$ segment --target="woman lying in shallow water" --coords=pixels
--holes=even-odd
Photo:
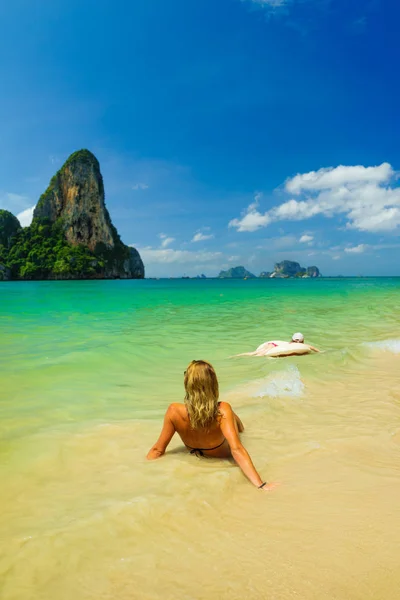
[[[225,458],[233,457],[244,473],[254,486],[265,491],[269,491],[277,485],[263,481],[256,470],[248,453],[241,442],[239,435],[244,429],[242,422],[227,402],[218,402],[219,394],[219,389],[217,377],[212,365],[205,361],[199,360],[190,363],[184,375],[184,383],[186,392],[184,404],[174,403],[170,405],[165,415],[163,427],[159,438],[147,455],[149,460],[160,458],[163,454],[176,431],[192,455]]]
[[[295,355],[311,354],[313,352],[318,353],[322,352],[309,344],[305,344],[303,334],[299,332],[294,334],[290,342],[279,340],[269,341],[262,344],[253,352],[249,352],[236,355],[236,357],[246,356],[267,357],[277,358],[280,357],[285,357]]]

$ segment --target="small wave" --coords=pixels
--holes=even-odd
[[[252,395],[254,397],[263,397],[267,396],[276,398],[281,397],[300,397],[303,395],[305,387],[299,371],[296,367],[292,366],[290,369],[272,374],[263,380]]]
[[[377,349],[381,350],[388,351],[395,354],[400,354],[400,339],[388,339],[378,342],[373,342],[365,343],[364,346],[373,349]]]

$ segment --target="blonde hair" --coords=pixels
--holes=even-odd
[[[219,389],[218,380],[214,369],[211,364],[206,361],[200,360],[194,360],[189,365],[185,373],[184,382],[186,394],[185,397],[185,404],[187,408],[191,427],[194,429],[199,429],[211,426],[216,419],[219,413],[219,407],[218,403],[219,393]]]

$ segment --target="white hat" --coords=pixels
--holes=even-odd
[[[302,333],[298,332],[293,334],[292,339],[293,342],[303,343],[304,341],[304,336]]]

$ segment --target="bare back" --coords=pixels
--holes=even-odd
[[[196,430],[191,428],[189,417],[185,404],[179,403],[170,404],[170,417],[176,431],[181,438],[183,443],[189,448],[194,449],[198,448],[210,456],[225,458],[230,456],[231,452],[228,444],[221,430],[221,421],[224,417],[224,408],[225,403],[221,402],[219,405],[220,414],[215,422],[209,427]],[[238,421],[237,423],[238,431],[242,430],[243,426],[237,416],[235,415]]]
[[[242,422],[228,403],[219,402],[219,414],[215,422],[207,429],[193,430],[190,425],[188,413],[185,405],[178,403],[171,404],[165,413],[163,426],[159,438],[149,451],[146,459],[153,460],[163,456],[173,436],[177,432],[186,446],[191,449],[193,453],[218,458],[227,458],[232,456],[253,485],[265,491],[269,491],[274,488],[276,484],[269,484],[261,479],[240,439],[239,435],[244,429]]]

